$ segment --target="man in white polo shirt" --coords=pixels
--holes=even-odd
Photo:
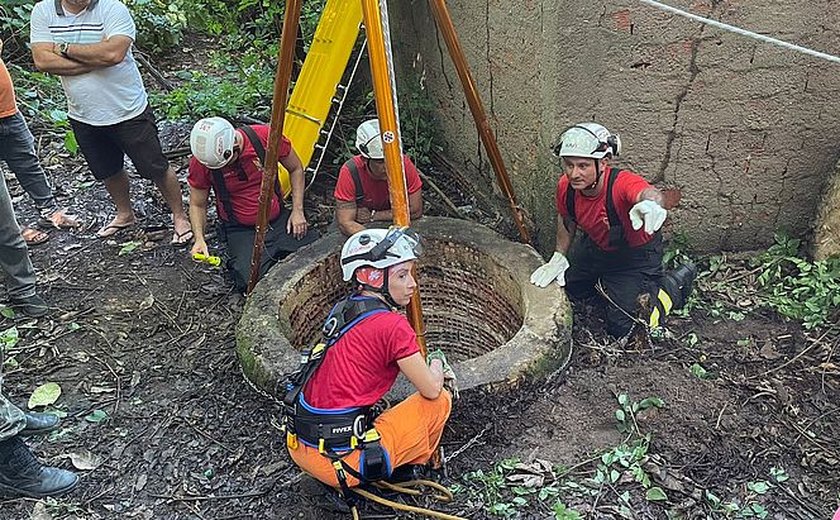
[[[59,75],[68,101],[68,116],[81,150],[95,178],[103,182],[116,206],[116,217],[97,232],[100,237],[107,237],[135,224],[135,216],[129,194],[129,180],[124,168],[124,154],[130,157],[140,176],[154,181],[171,209],[174,227],[173,245],[186,244],[192,237],[189,220],[184,209],[178,179],[162,152],[155,122],[141,77],[131,51],[136,32],[135,24],[126,6],[118,0],[41,0],[32,11],[30,40],[34,62],[40,71]]]

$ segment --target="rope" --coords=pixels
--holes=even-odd
[[[840,63],[840,57],[825,53],[750,31],[714,20],[696,15],[689,12],[678,9],[654,0],[639,0],[641,3],[705,24],[740,35],[758,40],[791,50],[836,63]]]
[[[431,518],[435,518],[443,520],[469,520],[465,518],[432,510],[409,505],[389,500],[363,489],[353,487],[352,492],[364,498],[386,506],[398,511],[410,512]],[[446,490],[446,492],[451,498],[451,492],[439,484],[428,481],[411,481],[407,483],[403,483],[403,485],[411,483],[423,483],[423,485],[436,484],[435,489],[439,489],[437,485]],[[401,490],[402,486],[394,486],[394,491],[403,492],[413,495],[415,490]]]
[[[454,499],[454,495],[448,488],[434,481],[423,479],[417,479],[396,483],[392,483],[385,481],[376,482],[377,487],[413,496],[419,496],[424,493],[419,489],[413,488],[425,487],[433,489],[440,493],[432,496],[435,500],[444,503],[451,503]]]

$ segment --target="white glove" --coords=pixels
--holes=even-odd
[[[629,213],[632,226],[634,230],[639,230],[644,223],[644,233],[652,234],[661,228],[667,216],[667,211],[657,203],[651,200],[643,200],[632,207]]]
[[[547,287],[555,278],[560,286],[565,286],[565,273],[570,265],[566,257],[561,252],[555,252],[549,262],[538,268],[533,272],[530,278],[531,283],[540,287]]]

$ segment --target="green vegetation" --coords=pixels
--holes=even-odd
[[[808,260],[801,253],[802,244],[800,240],[780,233],[774,237],[774,244],[748,262],[756,276],[750,276],[743,264],[737,265],[730,261],[725,254],[712,256],[703,259],[699,262],[707,267],[698,274],[697,290],[690,297],[687,305],[673,314],[684,317],[696,309],[701,309],[712,317],[738,322],[744,320],[750,312],[762,307],[770,308],[787,318],[801,322],[807,330],[827,325],[840,310],[840,257],[817,261]],[[690,259],[687,253],[689,243],[684,237],[678,236],[669,242],[664,255],[666,266],[671,269],[680,263]],[[731,278],[722,274],[734,269],[740,273]],[[732,284],[731,279],[738,281]]]
[[[651,435],[640,430],[636,420],[637,415],[645,410],[665,406],[659,397],[649,397],[640,401],[634,401],[626,394],[618,394],[619,407],[614,413],[619,431],[629,434],[623,443],[571,468],[553,466],[547,461],[535,459],[528,464],[515,458],[501,460],[490,471],[478,470],[463,475],[462,483],[452,489],[464,496],[469,505],[480,505],[489,514],[504,518],[516,517],[523,509],[543,511],[547,518],[552,517],[556,520],[578,520],[584,516],[571,505],[588,502],[610,489],[618,500],[612,509],[630,519],[634,510],[632,500],[655,503],[668,501],[667,493],[660,487],[653,484],[646,466],[650,458]]]
[[[497,463],[489,472],[479,470],[467,473],[462,478],[463,483],[452,486],[454,492],[465,495],[468,505],[480,505],[491,515],[503,518],[517,517],[522,509],[537,507],[549,517],[553,514],[554,520],[578,520],[583,517],[576,511],[568,506],[558,498],[561,492],[557,469],[544,461],[537,460],[529,464],[524,463],[514,457]]]
[[[798,256],[801,241],[781,234],[775,236],[775,243],[762,255],[757,258],[755,263],[761,267],[761,273],[758,277],[758,282],[762,289],[762,301],[788,318],[802,321],[805,327],[810,329],[825,324],[829,316],[840,308],[840,257],[819,261],[809,261]]]
[[[0,4],[0,38],[4,43],[4,61],[8,62],[13,59],[25,56],[29,52],[24,43],[28,40],[30,13],[35,4],[30,0],[3,0]]]
[[[642,434],[636,421],[638,414],[650,408],[663,408],[664,402],[661,398],[655,397],[649,397],[640,401],[631,401],[627,394],[620,394],[616,396],[620,408],[615,411],[615,417],[618,423],[618,432],[641,436]]]
[[[616,425],[628,437],[622,443],[572,467],[553,466],[550,462],[536,458],[527,463],[513,457],[498,461],[490,470],[478,470],[467,473],[453,489],[467,506],[481,508],[489,515],[502,518],[538,517],[559,520],[578,520],[593,514],[591,504],[598,504],[598,509],[612,513],[617,518],[636,518],[641,511],[646,510],[657,518],[682,519],[688,517],[679,497],[689,493],[702,499],[692,509],[692,518],[762,519],[772,517],[766,505],[771,494],[790,478],[783,468],[771,467],[767,475],[747,481],[725,495],[712,488],[695,488],[694,493],[683,488],[679,480],[679,472],[672,472],[663,458],[652,451],[652,435],[641,430],[633,418],[644,410],[664,407],[664,402],[655,395],[636,402],[624,393],[616,395],[620,407],[615,411]],[[675,497],[669,497],[668,489],[678,489]],[[705,511],[705,516],[697,516],[700,510]]]
[[[233,2],[222,0],[125,0],[135,20],[138,30],[138,45],[145,51],[156,54],[169,50],[181,43],[185,34],[190,31],[201,32],[223,37],[225,46],[230,49],[245,48],[257,42],[270,41],[277,42],[281,32],[285,3],[262,0],[237,0]],[[312,35],[325,0],[307,0],[303,2],[300,26],[304,39],[308,41]]]

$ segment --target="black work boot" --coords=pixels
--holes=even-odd
[[[45,301],[38,294],[34,294],[30,296],[24,297],[11,298],[10,304],[13,309],[27,316],[36,318],[44,316],[50,311]]]
[[[73,489],[79,483],[79,478],[75,473],[58,468],[46,466],[38,461],[24,442],[17,436],[0,443],[0,492],[21,496],[36,498],[61,495]]]
[[[25,412],[26,421],[26,425],[24,429],[20,431],[18,435],[26,437],[27,436],[40,435],[56,429],[60,422],[60,418],[54,414],[34,412]]]
[[[430,479],[430,468],[428,465],[410,464],[407,464],[396,467],[390,476],[386,480],[391,483],[397,483],[417,480]]]
[[[672,271],[666,273],[663,279],[663,287],[672,299],[674,310],[680,309],[686,304],[693,289],[693,284],[697,274],[697,268],[695,264],[689,262],[682,264]]]

